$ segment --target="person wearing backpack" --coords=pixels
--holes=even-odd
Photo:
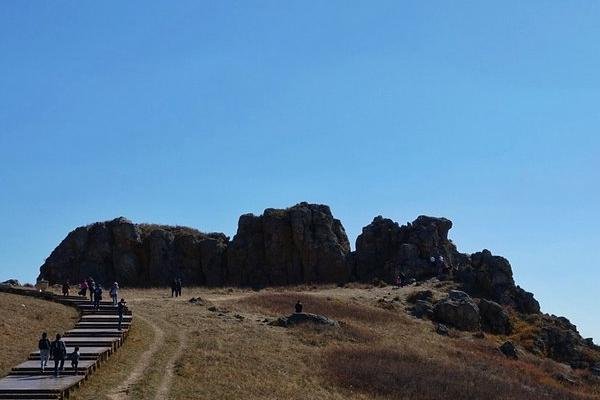
[[[126,309],[126,303],[125,299],[121,299],[117,306],[118,318],[118,330],[121,331],[122,329],[123,316]]]
[[[50,355],[50,353],[51,343],[47,337],[47,333],[43,332],[41,338],[38,343],[38,348],[40,352],[40,357],[41,369],[42,373],[43,373],[48,362]]]
[[[61,339],[61,334],[56,334],[56,340],[52,342],[51,347],[51,356],[54,361],[54,376],[58,378],[59,370],[63,372],[64,366],[65,358],[67,354],[66,345]]]
[[[95,287],[93,295],[94,299],[94,308],[95,310],[99,310],[100,303],[102,299],[102,286],[101,288],[100,284],[96,284]]]

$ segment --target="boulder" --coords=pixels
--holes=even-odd
[[[449,334],[449,329],[446,325],[439,323],[441,324],[437,324],[436,329],[436,333],[443,336],[448,336]]]
[[[276,320],[269,323],[269,325],[276,326],[285,327],[289,327],[301,324],[309,323],[312,324],[329,326],[334,327],[338,327],[339,323],[336,321],[328,318],[324,316],[315,314],[307,313],[294,313],[289,316],[285,317],[281,317]]]
[[[412,315],[413,315],[418,318],[432,318],[433,316],[433,307],[431,303],[427,301],[423,300],[417,300],[414,306],[411,311]]]
[[[435,305],[433,311],[434,317],[436,321],[451,325],[461,330],[470,331],[476,331],[480,330],[480,319],[478,306],[473,301],[470,297],[463,292],[453,291],[454,292],[451,296]]]
[[[432,300],[433,296],[433,292],[430,290],[421,290],[410,293],[407,297],[407,301],[414,304],[418,302],[419,301],[425,301],[429,302]]]
[[[244,215],[239,219],[238,230],[228,248],[227,284],[248,286],[261,285],[283,285],[305,283],[343,283],[350,279],[346,259],[350,251],[349,241],[340,221],[334,218],[328,206],[305,203],[301,203],[287,209],[266,209],[260,217],[250,214]]]
[[[506,341],[504,344],[499,347],[499,350],[507,357],[516,359],[517,357],[518,359],[518,352],[516,346],[510,341]]]
[[[492,301],[484,299],[480,299],[478,306],[479,306],[482,328],[484,330],[495,334],[506,335],[510,334],[512,331],[512,327],[509,316],[502,306]]]

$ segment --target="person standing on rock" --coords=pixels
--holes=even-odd
[[[38,348],[40,352],[41,371],[44,372],[46,366],[48,362],[50,355],[50,353],[51,343],[47,337],[47,333],[43,332],[41,338],[38,343]]]
[[[299,299],[295,305],[295,313],[302,313],[303,307],[303,306]]]
[[[109,291],[113,304],[113,306],[117,306],[118,298],[118,294],[119,286],[117,282],[114,282]]]
[[[96,284],[94,290],[93,294],[94,302],[94,308],[95,310],[99,310],[100,303],[102,299],[102,286],[101,288],[100,284]]]
[[[70,288],[70,284],[68,280],[62,285],[62,292],[63,296],[68,296],[69,294]]]
[[[120,302],[119,302],[117,306],[118,320],[118,330],[121,331],[122,329],[123,316],[126,308],[126,303],[125,299],[122,298]]]
[[[54,361],[54,376],[58,378],[59,370],[63,372],[65,359],[67,352],[65,343],[61,339],[61,335],[57,333],[56,339],[51,345],[51,356]]]

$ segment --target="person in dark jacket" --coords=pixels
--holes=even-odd
[[[99,309],[100,303],[102,299],[102,287],[98,284],[96,284],[93,295],[94,297],[94,309],[97,310]]]
[[[61,339],[61,334],[56,334],[56,340],[52,342],[51,347],[51,356],[54,361],[54,376],[57,377],[59,373],[59,370],[63,372],[64,367],[64,363],[67,352],[65,343]]]
[[[40,352],[41,371],[44,372],[46,366],[48,362],[50,355],[50,353],[51,343],[47,337],[47,333],[43,332],[41,338],[38,343],[38,348]]]
[[[122,326],[123,316],[126,309],[126,303],[124,299],[122,298],[118,304],[117,306],[118,318],[118,330],[120,331],[122,330]]]
[[[177,296],[181,297],[182,293],[182,281],[179,277],[176,282],[176,296]]]
[[[298,313],[302,313],[303,307],[303,306],[299,299],[295,305],[295,312]]]
[[[94,290],[95,284],[94,286],[94,281],[90,276],[86,281],[90,296],[90,302],[93,302]]]
[[[173,279],[172,283],[171,284],[171,297],[173,297],[177,295],[177,279]]]
[[[77,345],[74,349],[74,350],[69,356],[70,361],[71,359],[71,365],[74,371],[74,375],[76,375],[77,374],[78,364],[80,357],[79,348]]]
[[[70,282],[67,280],[64,284],[63,282],[62,291],[63,296],[67,296],[69,295],[70,287]]]

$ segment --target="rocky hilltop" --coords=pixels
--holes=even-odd
[[[395,283],[397,275],[418,284],[432,278],[462,291],[450,291],[447,299],[435,301],[425,292],[415,299],[414,316],[428,318],[460,330],[488,332],[499,335],[511,335],[515,325],[530,327],[525,334],[514,338],[517,343],[533,353],[544,355],[578,368],[585,368],[600,360],[599,348],[589,339],[583,339],[572,324],[565,318],[542,314],[534,295],[516,286],[510,262],[486,249],[472,254],[460,253],[448,236],[453,223],[445,218],[421,216],[403,226],[379,215],[361,231],[353,253],[341,222],[333,216],[329,206],[314,204],[300,203],[287,209],[267,209],[259,216],[248,214],[240,216],[237,232],[231,241],[224,233],[204,233],[188,227],[140,224],[121,218],[77,228],[64,239],[41,266],[39,277],[54,283],[77,282],[89,276],[105,284],[116,280],[123,286],[165,286],[174,278],[182,278],[186,285],[224,286],[229,285],[258,287],[307,283],[332,283],[343,285],[350,281]],[[451,272],[440,275],[440,266]]]

